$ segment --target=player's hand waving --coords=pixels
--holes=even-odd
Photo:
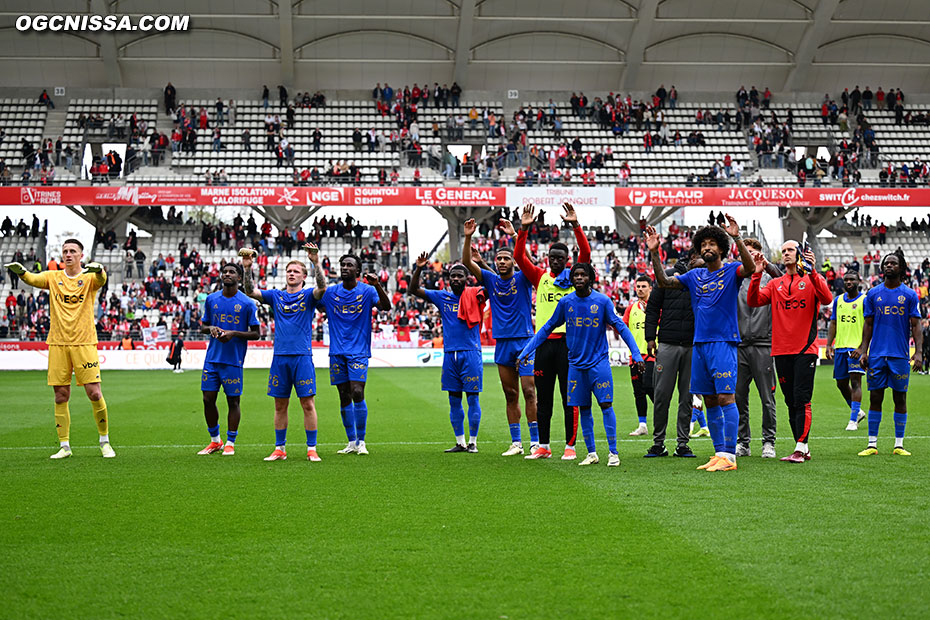
[[[317,265],[319,262],[319,248],[315,244],[307,242],[303,247],[308,253],[308,258],[312,264]]]
[[[364,281],[368,284],[374,286],[379,285],[379,280],[374,274],[370,273],[366,273],[364,276]]]
[[[645,241],[650,252],[657,252],[661,242],[661,237],[653,226],[646,226],[644,236]]]
[[[756,251],[752,251],[751,255],[755,264],[755,273],[763,273],[768,262],[764,255],[760,252]]]
[[[738,224],[734,218],[729,214],[725,214],[725,216],[727,223],[725,227],[726,232],[734,239],[738,238],[740,234],[740,229]]]
[[[515,235],[515,231],[512,222],[509,220],[501,217],[498,224],[498,228],[506,234],[511,236]]]
[[[17,262],[12,262],[4,265],[4,267],[12,272],[17,275],[23,275],[26,271],[25,267],[21,263]]]
[[[521,217],[521,226],[526,229],[530,228],[536,219],[535,210],[535,206],[531,203],[525,206],[522,212]]]
[[[415,263],[417,268],[423,269],[427,265],[428,261],[428,253],[423,251],[417,258]]]
[[[477,229],[476,219],[472,218],[464,222],[464,234],[467,236],[472,236]]]
[[[251,268],[252,264],[257,253],[254,249],[248,248],[241,248],[238,253],[242,260],[242,265],[245,270]]]
[[[104,270],[103,265],[97,262],[90,262],[84,267],[83,273],[96,274],[100,273]]]
[[[572,204],[567,202],[563,204],[563,209],[565,210],[565,214],[561,216],[563,221],[564,222],[574,227],[578,225],[578,218],[576,213]]]

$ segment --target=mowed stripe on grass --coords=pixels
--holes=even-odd
[[[621,468],[583,467],[559,461],[531,462],[498,456],[509,440],[495,368],[486,368],[479,455],[445,455],[441,450],[451,443],[447,404],[436,369],[372,369],[368,388],[370,457],[333,455],[343,436],[335,392],[324,371],[318,374],[322,464],[304,460],[302,424],[295,399],[292,405],[288,463],[263,463],[273,439],[266,371],[246,371],[241,447],[235,457],[197,457],[189,447],[207,439],[202,417],[198,373],[110,372],[103,377],[117,459],[106,461],[84,447],[66,462],[51,462],[41,450],[20,450],[45,443],[54,452],[51,395],[43,373],[2,373],[0,381],[8,402],[0,427],[0,463],[7,488],[0,501],[0,584],[6,594],[5,617],[84,616],[257,616],[383,617],[688,616],[724,613],[750,617],[783,617],[790,614],[831,617],[886,613],[917,617],[925,612],[921,583],[927,551],[926,440],[914,440],[911,459],[890,457],[893,426],[887,413],[877,457],[859,458],[857,441],[811,439],[814,461],[798,466],[752,458],[741,459],[739,472],[713,475],[693,470],[703,460],[641,459],[649,441],[621,442]],[[814,404],[814,432],[842,438],[847,415],[827,369],[819,371]],[[94,446],[95,432],[86,400],[76,387],[72,407],[72,437],[76,446]],[[615,389],[621,436],[636,426],[627,369],[617,369]],[[919,413],[927,401],[929,381],[913,376],[910,408]],[[786,416],[780,402],[780,456],[792,449]],[[930,426],[917,413],[909,421],[910,434],[927,438]],[[562,423],[553,421],[554,453],[561,454]],[[598,414],[595,426],[602,458],[607,451]],[[712,449],[705,439],[692,446],[705,459]],[[130,450],[130,445],[182,446]],[[755,409],[753,434],[760,436]]]

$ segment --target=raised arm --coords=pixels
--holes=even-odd
[[[327,282],[324,274],[319,262],[319,249],[314,243],[307,243],[303,246],[308,254],[308,260],[314,267],[315,287],[313,291],[313,295],[316,300],[321,299],[326,290]]]
[[[810,275],[814,288],[815,295],[820,305],[825,305],[830,304],[833,300],[832,294],[826,281],[822,274],[815,269]],[[809,261],[811,265],[816,265],[815,256],[813,252],[809,250],[802,255]]]
[[[525,247],[529,229],[535,219],[534,206],[531,204],[525,206],[521,218],[521,228],[516,237],[514,252],[514,260],[517,264],[519,268],[530,280],[534,287],[538,286],[541,276],[545,273],[544,269],[532,263],[527,255]],[[513,235],[513,226],[508,220],[501,220],[501,229],[507,234]]]
[[[741,267],[737,273],[742,277],[746,277],[754,273],[755,269],[755,262],[750,252],[741,239],[739,227],[734,218],[728,214],[724,214],[727,221],[726,231],[733,239],[739,252],[740,259],[742,263]]]
[[[260,303],[264,303],[262,292],[254,287],[252,271],[252,266],[256,252],[254,249],[246,248],[241,248],[238,253],[241,258],[243,270],[243,291],[246,295]]]
[[[44,271],[37,274],[34,274],[26,270],[24,266],[18,262],[11,262],[3,266],[18,276],[24,282],[29,285],[37,288],[48,289],[47,276],[47,272]]]
[[[578,221],[577,215],[572,204],[567,202],[562,205],[566,213],[561,216],[563,221],[572,226],[577,245],[579,249],[578,263],[590,263],[591,257],[591,251],[590,244],[585,234]]]
[[[417,257],[411,280],[408,290],[408,294],[413,295],[428,302],[428,298],[424,291],[420,287],[420,279],[422,270],[426,265],[428,260],[428,256],[427,252],[423,252]]]
[[[379,309],[386,312],[392,308],[392,304],[390,300],[377,277],[373,274],[369,273],[364,276],[365,282],[374,287],[378,294],[379,300],[376,306]]]
[[[102,287],[106,284],[108,278],[103,265],[97,262],[90,262],[84,268],[83,273],[93,275],[96,284],[95,288],[98,289]]]
[[[681,289],[683,286],[676,276],[669,276],[665,273],[665,269],[661,262],[659,255],[659,249],[661,242],[660,236],[652,225],[645,228],[644,238],[650,252],[653,268],[656,278],[657,285],[662,288],[668,288]]]
[[[464,236],[462,256],[462,262],[475,278],[479,284],[483,284],[483,276],[480,267],[474,261],[472,255],[471,240],[473,235],[477,228],[476,220],[473,218],[466,221],[464,225]]]
[[[747,302],[750,307],[761,307],[771,304],[771,287],[760,288],[762,275],[768,262],[762,254],[758,252],[753,252],[754,264],[754,270],[747,293]]]

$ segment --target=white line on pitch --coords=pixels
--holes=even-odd
[[[159,449],[183,449],[202,448],[204,444],[170,444],[136,445],[130,444],[122,445],[117,443],[113,446],[123,449],[130,448]],[[451,441],[419,442],[369,442],[368,446],[415,446],[448,445]],[[52,444],[47,446],[0,446],[0,451],[33,450],[45,450],[57,448]],[[827,437],[812,437],[814,444],[818,440],[852,440],[863,441],[866,437],[856,436],[831,436]],[[263,443],[235,444],[240,448],[270,447],[274,442]],[[641,439],[617,439],[618,443],[641,443],[647,441],[653,441],[651,437]],[[345,442],[318,443],[318,446],[332,447],[343,446]],[[907,436],[906,440],[923,440],[930,439],[930,435],[926,436]],[[72,445],[72,449],[86,449],[97,448],[97,445],[80,446]],[[481,445],[486,445],[499,442],[493,441],[486,441]],[[603,436],[597,438],[601,445],[604,441]],[[300,445],[304,442],[296,441],[293,445]],[[759,442],[756,438],[753,442]],[[502,446],[505,442],[500,442]]]

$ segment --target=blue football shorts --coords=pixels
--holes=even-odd
[[[205,392],[218,392],[221,385],[227,397],[234,396],[241,396],[243,389],[243,368],[240,366],[210,362],[205,362],[202,373],[201,390]]]
[[[276,398],[289,398],[293,387],[296,391],[297,397],[302,398],[315,395],[315,370],[311,355],[274,355],[270,371],[267,395]]]

